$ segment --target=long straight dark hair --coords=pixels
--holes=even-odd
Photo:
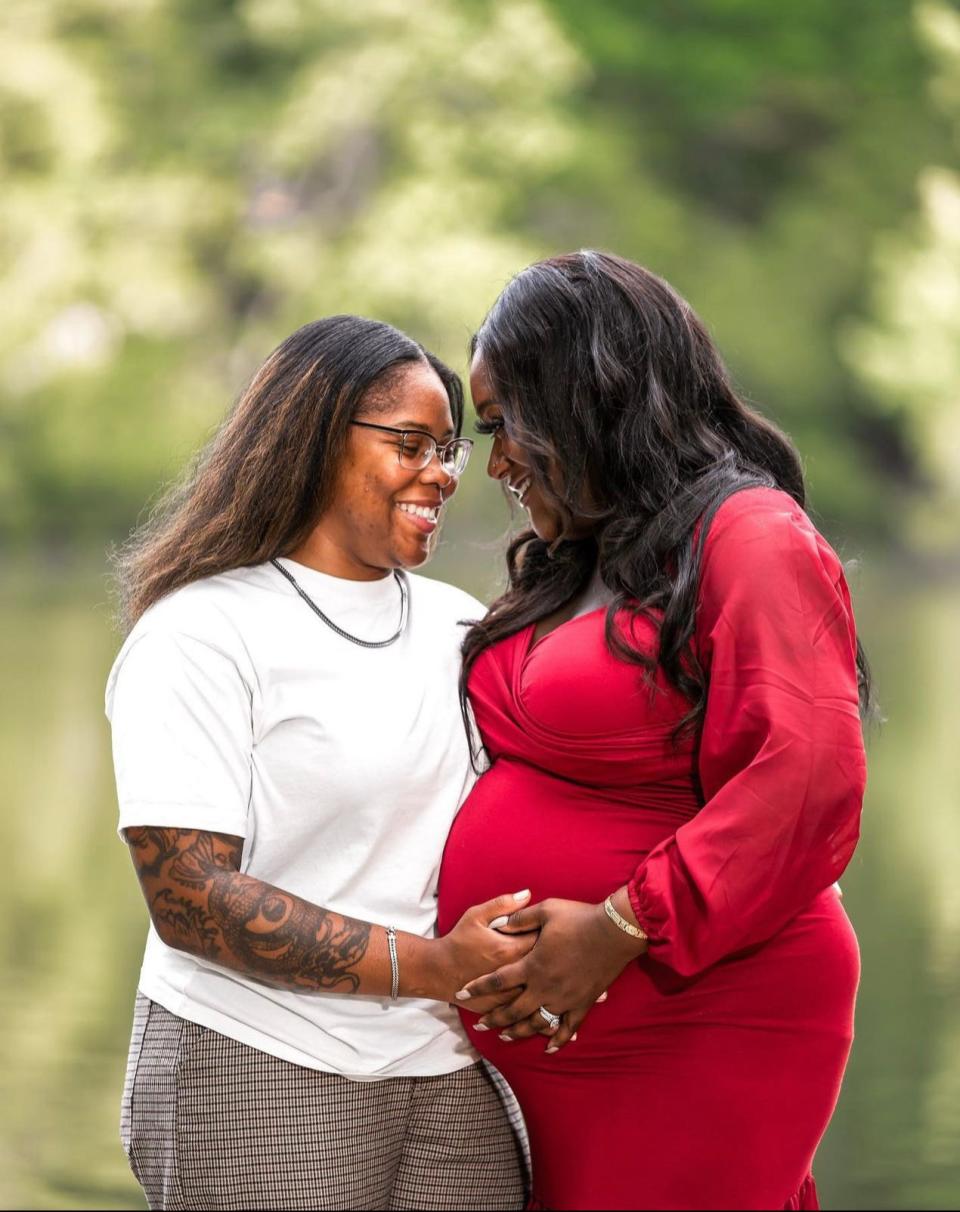
[[[573,514],[594,519],[594,536],[546,542],[527,529],[507,549],[508,589],[465,637],[461,698],[466,715],[466,681],[470,670],[484,649],[561,607],[585,586],[595,566],[615,596],[606,616],[606,643],[617,656],[640,666],[651,683],[657,666],[692,705],[677,734],[692,732],[703,718],[707,685],[691,645],[704,541],[717,508],[733,493],[752,487],[781,488],[803,508],[807,498],[799,456],[786,435],[738,398],[717,349],[691,307],[663,280],[637,264],[609,254],[583,250],[536,263],[518,274],[499,296],[473,340],[473,353],[480,352],[510,432],[523,447],[537,477],[538,490],[549,498],[568,533]],[[654,655],[633,646],[615,617],[621,609],[657,622],[660,648]],[[861,707],[865,714],[870,700],[870,674],[858,640],[857,660]],[[585,496],[596,505],[584,510]]]
[[[176,589],[210,575],[263,562],[293,550],[307,537],[327,503],[351,420],[361,412],[374,412],[385,403],[394,379],[409,364],[424,360],[436,371],[446,390],[457,435],[463,427],[463,389],[458,376],[411,338],[387,324],[351,315],[338,315],[311,322],[293,333],[268,356],[184,481],[162,499],[145,525],[137,530],[114,558],[122,627],[129,629],[154,602]]]

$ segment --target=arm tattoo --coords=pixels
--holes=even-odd
[[[186,835],[188,831],[175,829],[152,828],[126,830],[128,843],[142,853],[155,851],[151,859],[137,864],[141,881],[145,875],[157,879],[165,862],[177,854],[177,843],[181,836]]]
[[[163,937],[168,937],[171,931],[176,938],[178,948],[215,960],[222,951],[217,941],[219,934],[215,919],[198,905],[186,897],[177,897],[169,887],[162,887],[154,896],[151,906],[153,919]]]
[[[240,872],[242,838],[193,830],[137,827],[125,832],[154,924],[161,937],[169,945],[286,988],[358,992],[361,980],[355,969],[366,953],[371,933],[370,924],[342,916]]]

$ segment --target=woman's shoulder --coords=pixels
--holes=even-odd
[[[832,551],[802,506],[786,492],[776,488],[752,487],[733,492],[722,501],[709,523],[704,546],[704,558],[707,563],[722,560],[747,561],[780,556],[792,551],[811,554]],[[749,573],[750,567],[746,564],[744,571]]]
[[[444,619],[454,624],[466,621],[470,623],[483,619],[487,612],[487,607],[480,601],[464,590],[452,584],[421,575],[408,573],[413,599],[424,605],[435,617]]]
[[[734,492],[722,502],[710,523],[704,546],[702,585],[704,593],[725,596],[741,584],[750,584],[754,593],[765,595],[783,593],[792,599],[803,585],[822,580],[837,583],[843,579],[841,560],[817,529],[801,505],[787,493],[778,489],[759,487]]]
[[[776,488],[750,487],[733,492],[720,503],[710,524],[707,541],[724,536],[760,537],[767,535],[774,537],[794,529],[815,533],[815,528],[801,505],[785,491]]]
[[[245,673],[248,662],[247,647],[243,637],[244,617],[251,592],[256,593],[258,568],[234,570],[200,579],[169,592],[148,608],[132,627],[116,657],[108,682],[109,687],[115,683],[121,669],[129,665],[131,656],[137,654],[134,663],[160,670],[165,664],[178,665],[185,660],[226,660]]]
[[[193,581],[166,594],[145,611],[131,632],[131,636],[148,634],[169,635],[179,634],[202,641],[228,643],[231,635],[237,633],[245,613],[268,585],[263,575],[263,566],[230,570]]]

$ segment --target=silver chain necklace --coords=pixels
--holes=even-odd
[[[380,641],[369,641],[356,637],[339,626],[324,613],[302,588],[292,574],[275,559],[271,559],[270,563],[289,581],[299,596],[326,625],[343,638],[361,647],[375,649],[390,646],[401,636],[405,629],[408,611],[408,592],[405,575],[396,569],[393,574],[400,589],[401,603],[400,623],[396,632],[390,638]]]

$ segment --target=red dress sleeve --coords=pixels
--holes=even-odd
[[[717,511],[705,543],[695,640],[709,688],[698,758],[704,804],[698,814],[646,857],[629,886],[632,907],[650,938],[650,957],[689,977],[732,953],[769,939],[844,871],[856,845],[865,779],[865,761],[859,714],[854,623],[847,586],[837,556],[790,497],[776,490],[752,489],[732,495]]]

